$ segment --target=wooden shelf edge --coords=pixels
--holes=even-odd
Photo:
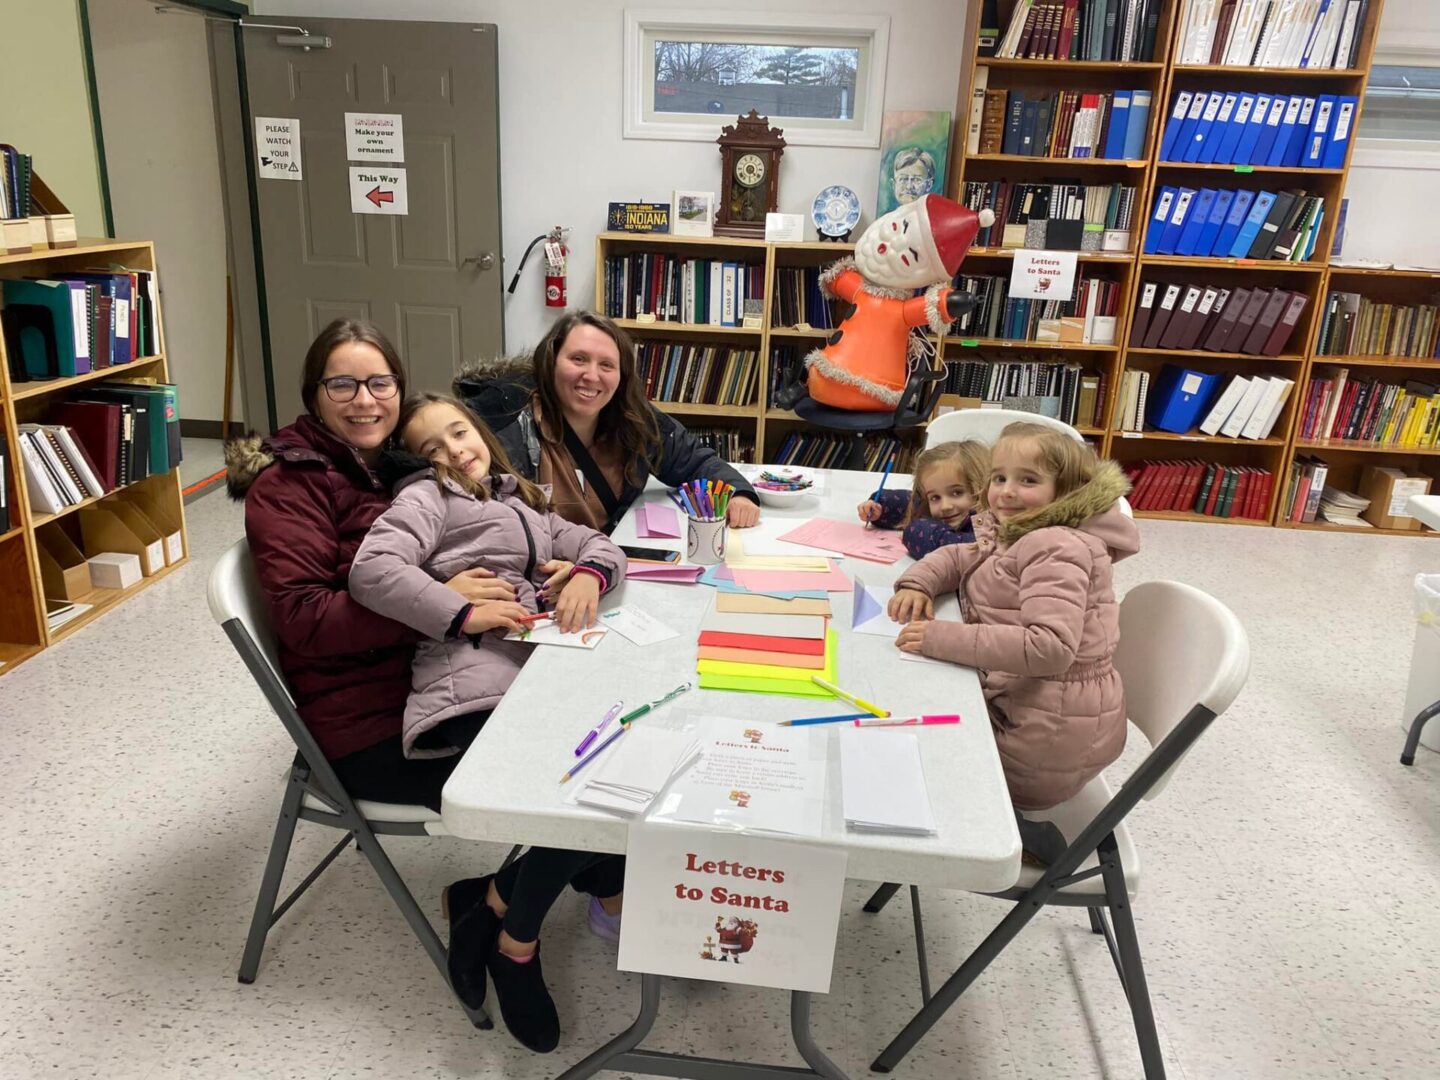
[[[159,476],[169,476],[178,471],[178,467],[161,474],[153,474],[114,489],[99,497],[91,497],[66,507],[56,514],[32,514],[30,526],[33,531],[87,507],[98,504]]]
[[[1366,78],[1365,70],[1354,68],[1299,68],[1255,67],[1243,65],[1201,65],[1175,64],[1172,69],[1175,75],[1195,73],[1234,74],[1244,73],[1246,77],[1257,74],[1293,77]]]
[[[652,399],[652,404],[663,411],[669,413],[708,416],[736,417],[754,420],[758,418],[758,410],[756,406],[737,406],[700,403],[670,402]]]
[[[18,668],[21,664],[37,655],[43,651],[44,646],[40,644],[28,644],[0,642],[0,661],[4,662],[0,669],[0,678]]]
[[[78,602],[94,604],[92,608],[53,631],[46,628],[49,645],[53,646],[96,620],[126,600],[187,564],[189,560],[188,556],[121,590],[95,589],[77,598]]]
[[[1191,512],[1134,509],[1133,514],[1138,519],[1143,518],[1189,522],[1205,524],[1234,525],[1269,527],[1269,521],[1265,519],[1226,517],[1219,517]]]
[[[119,251],[138,251],[150,249],[151,241],[127,241],[102,238],[80,238],[78,246],[66,248],[42,248],[22,253],[0,254],[0,265],[5,265],[61,259],[82,258],[97,254],[111,253]]]
[[[1240,175],[1259,174],[1293,173],[1309,176],[1339,176],[1344,174],[1344,169],[1257,165],[1238,165],[1226,163],[1191,163],[1166,160],[1160,160],[1155,163],[1158,169],[1196,170],[1203,171],[1230,172]]]
[[[1354,355],[1348,356],[1314,355],[1311,363],[1341,366],[1377,366],[1440,370],[1440,358],[1393,357],[1380,355]]]
[[[686,335],[712,335],[758,338],[765,332],[762,328],[751,329],[659,320],[652,322],[629,319],[612,319],[615,324],[629,332],[637,331],[667,333]]]
[[[1024,69],[1047,68],[1088,71],[1161,71],[1166,66],[1164,62],[1152,61],[1111,62],[1105,61],[1079,61],[1052,59],[1030,59],[991,57],[978,56],[975,63],[990,67],[1007,67]]]
[[[721,236],[708,237],[677,235],[670,233],[635,233],[607,231],[598,234],[598,239],[614,242],[628,242],[644,244],[654,243],[687,246],[737,247],[763,251],[767,246],[767,242],[762,237],[755,239]]]
[[[0,544],[13,539],[21,537],[25,531],[23,526],[17,525],[0,534]]]
[[[1212,352],[1200,349],[1183,350],[1154,348],[1126,347],[1127,353],[1150,356],[1175,357],[1201,357],[1219,360],[1267,361],[1289,363],[1304,363],[1306,357],[1302,354],[1283,354],[1276,356],[1235,352]]]
[[[1431,456],[1440,455],[1440,446],[1420,447],[1407,447],[1356,441],[1336,440],[1310,440],[1296,439],[1295,450],[1320,451],[1330,450],[1348,452],[1389,454],[1396,456]]]
[[[12,385],[11,399],[17,401],[62,392],[75,387],[109,378],[124,377],[124,373],[140,367],[146,367],[164,360],[163,353],[136,359],[127,363],[99,369],[80,375],[60,379],[21,383]]]
[[[1301,522],[1281,521],[1276,523],[1276,528],[1306,531],[1341,533],[1361,535],[1403,536],[1408,537],[1440,537],[1440,532],[1426,528],[1422,528],[1417,530],[1354,526],[1325,522]]]
[[[1269,437],[1261,439],[1252,439],[1236,437],[1214,436],[1199,434],[1194,435],[1152,431],[1137,432],[1114,431],[1112,435],[1113,439],[1126,442],[1167,442],[1254,447],[1283,447],[1287,440],[1283,438]]]
[[[1034,155],[1005,154],[979,154],[967,155],[967,162],[1015,164],[1033,163],[1056,168],[1074,165],[1136,169],[1146,169],[1149,163],[1147,159],[1120,159],[1057,157]]]
[[[943,340],[947,346],[952,344],[961,349],[982,348],[1032,349],[1047,351],[1071,351],[1109,353],[1120,351],[1121,345],[1099,345],[1056,342],[1016,341],[1004,339],[974,338],[946,334]],[[973,340],[975,345],[964,344]]]
[[[1191,268],[1217,268],[1287,272],[1323,273],[1327,268],[1323,262],[1295,262],[1280,260],[1254,260],[1223,258],[1200,258],[1196,257],[1141,254],[1140,259],[1142,264]]]
[[[1077,252],[1078,261],[1084,263],[1108,263],[1126,265],[1135,262],[1136,252]],[[1014,248],[974,247],[969,250],[965,256],[967,260],[975,257],[986,258],[1013,258],[1020,249]]]

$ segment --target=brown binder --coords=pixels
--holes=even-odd
[[[1276,356],[1281,354],[1308,303],[1308,297],[1303,293],[1295,292],[1291,297],[1273,331],[1265,342],[1261,350],[1263,355]]]
[[[1245,339],[1239,351],[1252,355],[1259,355],[1270,336],[1274,331],[1292,295],[1288,290],[1276,289],[1265,303],[1262,313]]]
[[[1239,315],[1220,351],[1239,352],[1251,329],[1260,316],[1270,297],[1272,291],[1262,288],[1257,288],[1251,294],[1244,309]]]

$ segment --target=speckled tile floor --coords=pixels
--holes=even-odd
[[[614,972],[612,950],[587,933],[578,897],[565,896],[547,927],[547,968],[567,1030],[554,1056],[532,1057],[501,1032],[471,1030],[362,859],[347,852],[273,932],[256,985],[239,986],[233,977],[280,794],[287,741],[207,614],[203,584],[214,557],[241,532],[240,511],[217,494],[188,507],[193,564],[0,681],[4,741],[0,756],[0,1077],[550,1077],[629,1022],[639,994],[637,978]],[[1144,553],[1120,566],[1122,588],[1152,577],[1177,577],[1209,590],[1235,608],[1251,635],[1254,663],[1249,688],[1200,745],[1164,796],[1133,819],[1147,868],[1136,916],[1170,1075],[1188,1080],[1252,1077],[1428,1078],[1440,1075],[1440,756],[1423,750],[1414,770],[1399,766],[1400,712],[1412,630],[1408,595],[1415,572],[1440,569],[1440,542],[1185,525],[1146,521]],[[1103,946],[1076,912],[1044,913],[893,1074],[902,1078],[1138,1077],[1141,1069],[1122,994]],[[905,904],[871,918],[858,910],[870,886],[853,882],[842,923],[833,992],[815,1001],[817,1039],[856,1078],[918,1004]],[[800,1064],[788,1042],[787,995],[693,983],[665,997],[653,1048]],[[441,885],[500,860],[500,847],[402,839],[389,847],[412,888],[436,920]],[[925,899],[933,965],[952,966],[999,919],[1003,905],[981,898],[929,892]],[[301,827],[294,865],[309,866],[331,842],[327,831]]]

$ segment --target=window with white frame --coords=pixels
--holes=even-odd
[[[754,110],[784,130],[789,145],[879,146],[889,22],[888,16],[828,15],[822,26],[809,16],[748,12],[735,14],[657,10],[626,10],[625,101],[624,134],[627,138],[714,140],[721,122]]]
[[[1365,99],[1357,134],[1358,138],[1433,144],[1431,148],[1440,150],[1440,56],[1436,56],[1430,64],[1373,64],[1365,92]]]

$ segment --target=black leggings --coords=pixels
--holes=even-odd
[[[604,898],[618,894],[624,889],[624,856],[591,853],[548,848],[531,848],[520,858],[498,872],[495,877],[496,892],[507,907],[503,928],[515,941],[528,942],[537,940],[543,919],[568,883],[578,891]]]

